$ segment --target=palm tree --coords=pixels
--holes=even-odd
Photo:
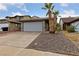
[[[53,13],[51,14],[54,14],[54,29],[55,27],[54,32],[56,30],[57,20],[57,16],[59,15],[59,11],[55,10],[51,12]]]
[[[49,20],[49,32],[51,33],[55,33],[54,22],[54,17],[52,17],[52,12],[54,9],[54,5],[51,3],[45,3],[44,7],[42,9],[48,10],[47,11],[46,17],[48,14]]]

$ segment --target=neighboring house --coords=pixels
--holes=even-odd
[[[61,28],[62,30],[66,30],[67,26],[70,26],[71,25],[75,27],[75,31],[79,32],[79,17],[63,17],[65,18],[61,18],[59,24],[60,22]]]
[[[8,27],[9,25],[6,19],[0,19],[0,31],[8,31]]]

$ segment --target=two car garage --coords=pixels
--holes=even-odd
[[[42,22],[27,22],[25,23],[24,24],[24,31],[42,31],[43,27],[43,26]]]
[[[44,31],[45,29],[45,22],[43,21],[35,21],[33,22],[22,22],[21,25],[21,30],[24,31]]]

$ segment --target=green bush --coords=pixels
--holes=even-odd
[[[75,27],[73,26],[67,26],[67,31],[70,32],[75,32]]]
[[[61,27],[60,24],[57,23],[56,26],[56,31],[59,31],[57,32],[61,31]]]

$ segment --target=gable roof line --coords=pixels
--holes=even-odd
[[[66,17],[59,19],[61,20],[65,23],[71,23],[77,21],[79,21],[79,17]]]
[[[41,21],[48,20],[48,18],[33,18],[35,19],[32,18],[30,19],[24,20],[20,20],[20,22],[24,22],[31,21]]]

